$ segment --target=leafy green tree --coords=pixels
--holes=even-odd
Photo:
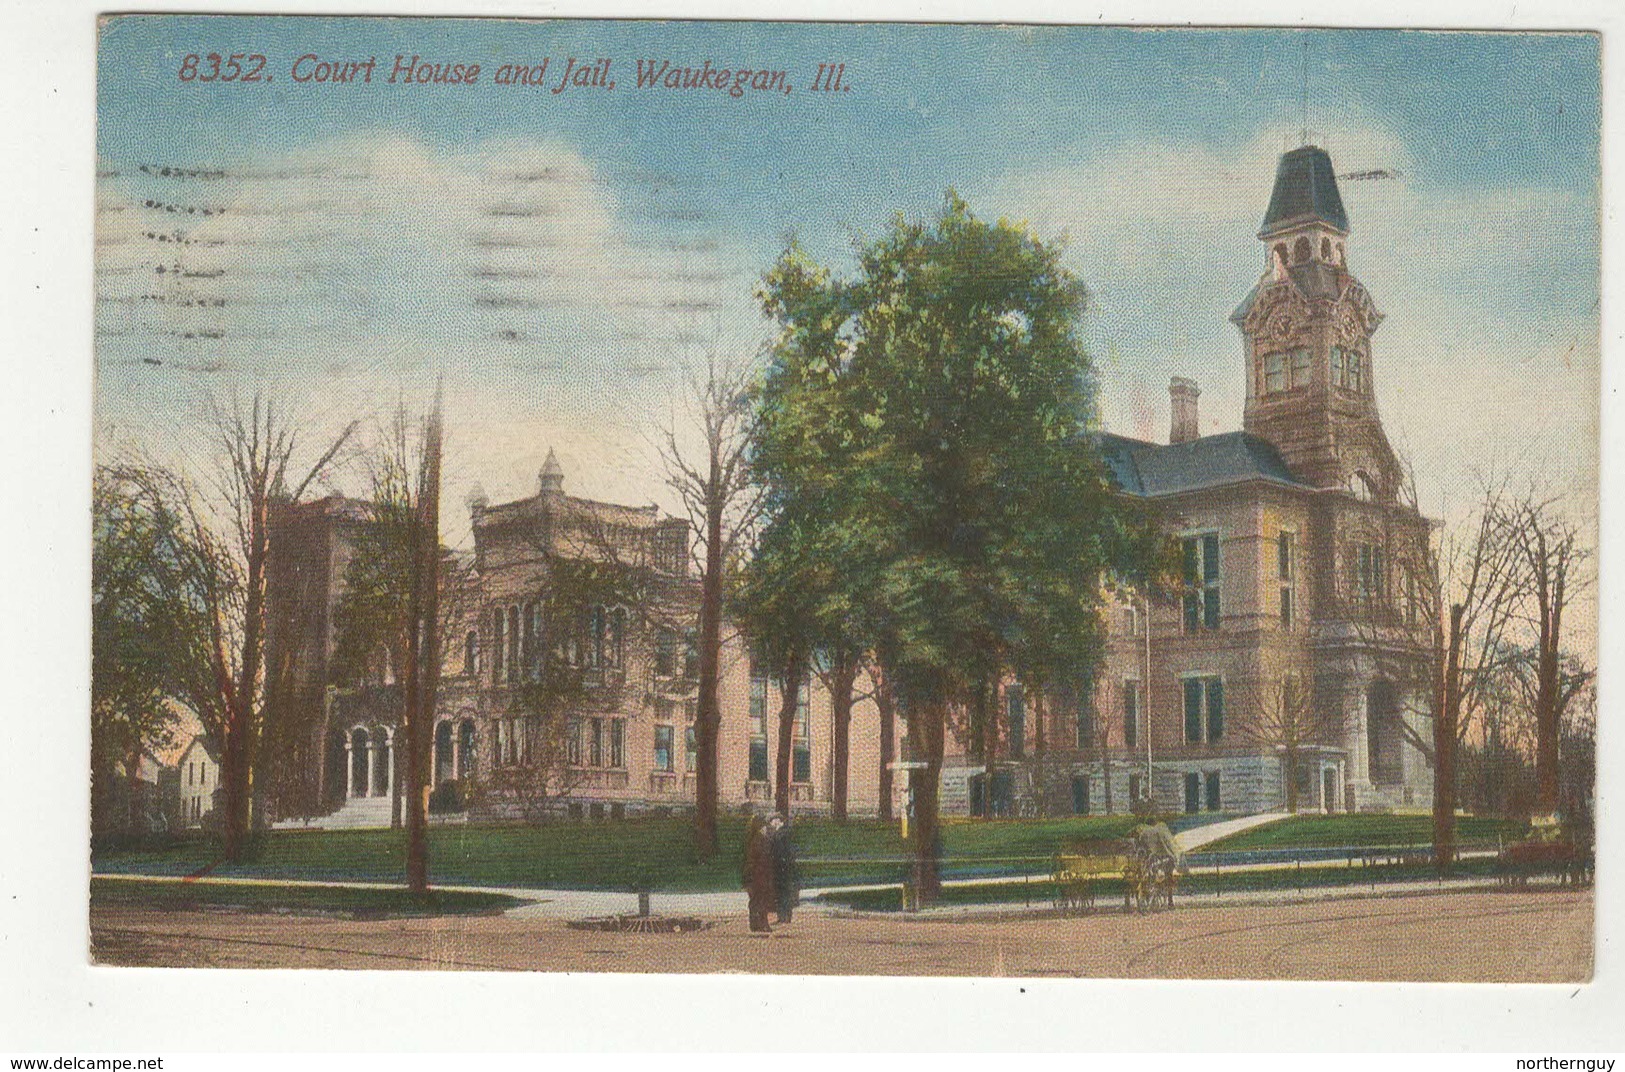
[[[195,644],[204,625],[185,600],[191,555],[185,519],[175,512],[168,490],[171,483],[163,472],[139,466],[98,466],[93,477],[91,755],[93,832],[105,833],[128,827],[131,817],[114,815],[115,769],[121,761],[133,779],[142,752],[173,744],[176,714],[171,702],[178,690],[177,670],[190,637]]]
[[[763,284],[764,307],[780,322],[779,357],[796,367],[799,390],[786,393],[784,421],[796,429],[776,466],[795,497],[815,499],[831,585],[856,613],[906,719],[912,755],[925,765],[910,772],[915,818],[912,833],[921,897],[930,901],[940,886],[938,795],[949,706],[966,701],[1002,667],[1086,666],[1098,650],[1099,608],[1106,579],[1145,570],[1159,544],[1142,514],[1114,491],[1088,433],[1094,412],[1091,366],[1076,334],[1086,289],[1060,262],[1061,249],[1008,222],[985,223],[953,192],[929,222],[895,218],[886,234],[859,250],[856,277],[838,282],[792,247]],[[797,445],[834,441],[840,464],[823,451]]]

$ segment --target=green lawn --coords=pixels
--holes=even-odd
[[[1201,852],[1266,850],[1317,847],[1413,845],[1429,844],[1432,838],[1432,819],[1425,814],[1338,814],[1318,816],[1299,816],[1243,831],[1223,840],[1202,847]],[[1483,817],[1457,817],[1457,839],[1464,844],[1483,844],[1494,846],[1498,834],[1510,840],[1522,835],[1525,826],[1514,821]]]
[[[704,865],[693,859],[691,822],[685,818],[652,818],[531,825],[460,825],[433,827],[430,837],[431,876],[438,885],[624,890],[643,885],[658,891],[685,892],[736,889],[745,820],[729,816],[720,822],[721,853]],[[327,881],[404,882],[404,832],[367,829],[363,831],[277,831],[262,836],[251,859],[237,865],[219,864],[207,873],[214,876]],[[1057,819],[949,822],[942,831],[947,874],[1032,869],[1031,862],[977,863],[978,858],[1047,857],[1068,841],[1086,837],[1121,837],[1137,823],[1131,816]],[[896,825],[857,819],[843,826],[826,820],[797,820],[796,842],[806,886],[891,880],[900,870],[905,849]],[[196,873],[218,862],[217,847],[199,840],[156,851],[119,851],[94,854],[96,871],[178,876]],[[820,863],[818,859],[866,861],[858,863]]]
[[[404,889],[362,889],[334,886],[290,886],[187,883],[170,880],[92,878],[90,895],[93,905],[129,905],[177,910],[226,907],[252,912],[339,915],[361,918],[386,918],[456,914],[489,914],[527,903],[516,897],[492,893],[432,891],[424,898],[415,897]]]

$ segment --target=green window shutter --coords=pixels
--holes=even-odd
[[[1202,539],[1202,552],[1203,582],[1210,583],[1217,581],[1219,577],[1219,543],[1217,534],[1207,534]]]
[[[1184,681],[1184,709],[1185,739],[1187,743],[1200,743],[1202,739],[1202,679],[1189,678]]]
[[[1133,749],[1137,743],[1139,693],[1139,683],[1135,681],[1126,681],[1124,687],[1124,746]]]
[[[1198,542],[1196,538],[1187,538],[1182,541],[1183,563],[1183,576],[1186,585],[1193,587],[1197,585],[1199,577]]]
[[[1218,741],[1223,737],[1224,721],[1223,683],[1221,678],[1210,678],[1207,683],[1208,729],[1208,741],[1213,742]]]

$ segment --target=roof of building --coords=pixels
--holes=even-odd
[[[566,517],[576,520],[643,528],[655,527],[664,521],[657,505],[632,506],[561,495],[553,496],[539,494],[528,498],[484,507],[476,523],[482,525],[496,524],[539,517],[547,510],[555,508],[554,503],[561,504]]]
[[[1311,220],[1320,220],[1344,231],[1348,231],[1348,221],[1338,189],[1331,159],[1325,150],[1319,147],[1306,145],[1283,154],[1279,162],[1272,195],[1260,233],[1267,233],[1288,225]]]
[[[1225,486],[1253,480],[1262,480],[1294,487],[1310,487],[1292,475],[1276,449],[1264,439],[1246,432],[1232,432],[1203,437],[1183,443],[1163,445],[1106,433],[1097,436],[1098,447],[1114,480],[1123,491],[1138,496],[1152,497]]]

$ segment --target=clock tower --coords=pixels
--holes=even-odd
[[[1243,427],[1274,445],[1296,477],[1317,487],[1344,487],[1362,498],[1393,499],[1401,473],[1382,428],[1375,400],[1371,338],[1382,319],[1369,294],[1349,270],[1346,249],[1349,226],[1330,157],[1323,148],[1307,144],[1281,156],[1271,198],[1258,236],[1264,246],[1265,266],[1262,276],[1230,318],[1242,331],[1248,383]]]

